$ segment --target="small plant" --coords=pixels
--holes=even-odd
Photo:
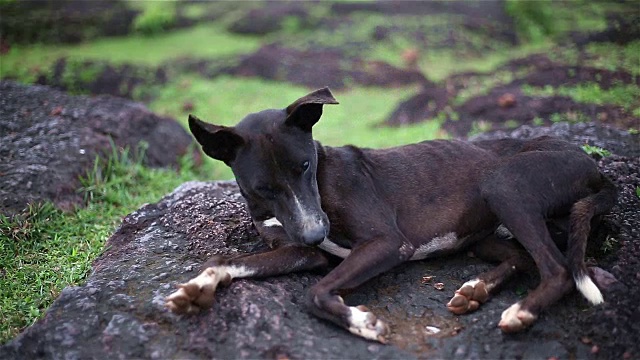
[[[175,3],[159,1],[158,2],[154,2],[150,5],[139,15],[135,19],[133,25],[134,30],[145,35],[156,35],[173,26],[176,20],[176,10]]]
[[[617,245],[618,244],[618,240],[610,236],[607,236],[607,237],[603,243],[602,242],[601,251],[604,253],[609,253],[613,251]]]
[[[636,187],[635,191],[638,198],[640,198],[640,186]]]
[[[518,30],[519,35],[526,40],[533,42],[539,42],[556,33],[557,29],[556,19],[554,17],[554,6],[553,2],[549,0],[529,1],[507,0],[505,4],[505,11],[513,18]]]
[[[599,157],[606,157],[611,155],[611,152],[607,150],[597,146],[594,146],[586,144],[582,146],[582,148],[587,154],[592,156],[595,155]]]
[[[10,217],[5,215],[0,214],[0,235],[8,242],[3,244],[9,247],[7,250],[15,255],[19,254],[18,244],[27,242],[38,237],[43,231],[43,224],[51,219],[51,217],[59,215],[58,210],[54,208],[52,204],[48,203],[40,203],[30,204],[24,212]]]

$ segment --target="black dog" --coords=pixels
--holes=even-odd
[[[504,311],[499,325],[504,332],[519,331],[532,324],[540,312],[572,289],[575,284],[590,302],[597,304],[603,301],[601,293],[587,273],[583,258],[592,218],[609,210],[615,202],[615,186],[600,173],[594,161],[577,146],[549,137],[526,140],[505,139],[496,141],[472,142],[438,140],[381,150],[363,149],[351,146],[335,148],[323,146],[312,139],[312,127],[320,119],[324,104],[338,104],[329,90],[325,87],[301,98],[282,110],[267,110],[249,115],[234,127],[215,126],[189,116],[190,129],[206,154],[227,164],[232,169],[258,231],[274,248],[268,252],[223,259],[213,258],[204,271],[166,299],[170,310],[181,313],[193,313],[212,304],[217,283],[241,277],[263,277],[327,266],[326,252],[345,259],[310,290],[307,303],[312,312],[341,326],[362,337],[384,342],[389,328],[363,306],[347,307],[339,295],[341,290],[350,289],[408,260],[419,260],[471,248],[479,258],[502,262],[498,267],[464,284],[447,305],[452,312],[459,314],[476,310],[508,277],[536,263],[542,283],[524,299]],[[548,228],[566,219],[568,227],[565,238],[555,242]],[[499,239],[500,233],[511,234],[518,241]],[[565,255],[558,249],[567,246]]]

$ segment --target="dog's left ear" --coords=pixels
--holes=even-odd
[[[287,117],[284,123],[289,126],[294,126],[299,128],[306,132],[310,132],[314,124],[318,122],[322,114],[323,106],[325,104],[340,104],[333,96],[328,87],[326,87],[315,91],[297,100],[286,108]]]
[[[205,122],[190,114],[189,117],[189,126],[190,130],[198,142],[202,147],[204,153],[213,158],[225,162],[228,166],[235,159],[236,153],[240,147],[244,145],[244,140],[240,135],[236,133],[234,129],[229,127],[210,124]]]

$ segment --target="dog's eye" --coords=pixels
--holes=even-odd
[[[310,165],[309,161],[304,161],[301,166],[303,172],[305,172],[309,169]]]

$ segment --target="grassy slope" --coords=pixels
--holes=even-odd
[[[12,219],[0,216],[0,306],[0,343],[10,339],[26,326],[36,321],[65,286],[80,284],[90,270],[90,263],[102,250],[103,244],[123,216],[140,207],[142,203],[155,201],[184,181],[195,179],[228,179],[232,174],[225,167],[211,161],[197,171],[186,164],[180,173],[169,170],[151,170],[120,157],[111,161],[110,171],[94,171],[85,182],[85,191],[91,199],[87,207],[65,215],[49,206],[34,207],[23,216]],[[17,77],[29,82],[37,70],[46,68],[60,56],[155,65],[183,55],[206,58],[250,52],[260,46],[261,40],[253,37],[233,35],[225,31],[224,21],[147,37],[138,35],[122,38],[100,39],[80,45],[14,47],[10,54],[1,56],[0,75]],[[182,109],[183,102],[192,102],[199,117],[216,123],[232,125],[248,113],[274,107],[282,107],[309,91],[303,87],[254,79],[222,77],[212,80],[202,79],[193,75],[181,75],[158,90],[158,97],[148,105],[153,111],[174,117],[184,124],[187,112]],[[335,93],[341,105],[327,106],[323,120],[314,128],[315,136],[325,144],[338,145],[350,143],[370,147],[390,146],[438,137],[447,137],[439,128],[440,123],[437,119],[413,126],[389,129],[376,127],[400,100],[409,96],[417,90],[411,86],[397,89],[357,88]],[[545,37],[540,41],[513,49],[496,45],[490,54],[464,53],[455,48],[430,52],[418,65],[433,80],[441,80],[452,73],[472,70],[490,72],[505,61],[531,53],[550,50],[554,43]],[[639,49],[637,43],[622,47],[609,44],[589,46],[588,50],[596,57],[589,62],[600,67],[629,69],[638,75],[637,57],[619,55]],[[378,44],[361,54],[369,59],[400,63],[400,48],[411,44],[407,39],[398,38],[389,43]],[[385,19],[360,17],[352,33],[325,34],[326,41],[342,41],[369,36],[371,29]],[[579,27],[603,28],[601,4],[578,21]],[[576,14],[559,11],[553,13],[562,32]],[[472,93],[485,91],[489,85],[501,81],[487,75]],[[300,32],[299,44],[304,44],[310,36],[321,38],[318,33]],[[291,28],[285,27],[282,32],[271,37],[292,38]],[[571,49],[561,53],[563,61],[573,62]],[[584,90],[561,89],[571,95],[584,94]],[[432,17],[429,22],[437,26],[439,20]],[[320,7],[316,15],[321,17],[324,11]],[[628,96],[630,91],[623,91],[622,97]],[[193,8],[194,14],[202,9]]]

